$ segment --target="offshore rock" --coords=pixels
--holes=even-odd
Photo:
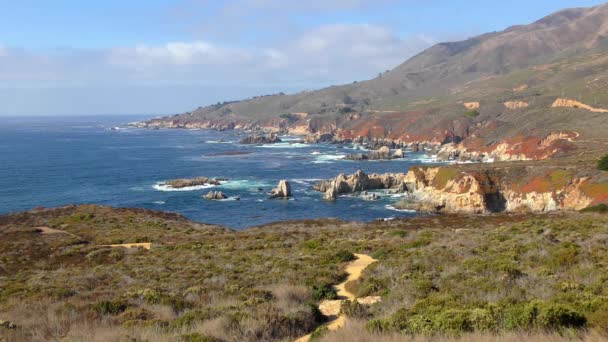
[[[239,144],[267,144],[278,143],[282,141],[276,134],[271,134],[269,135],[255,135],[249,136],[240,140]]]
[[[191,179],[176,179],[164,182],[164,184],[171,187],[175,189],[179,189],[187,187],[207,185],[221,185],[220,181],[224,181],[226,179],[213,179],[205,177],[198,177]]]
[[[276,188],[272,189],[270,193],[269,199],[282,198],[288,198],[292,196],[291,187],[291,186],[289,182],[285,180],[281,180]]]
[[[324,199],[329,200],[335,200],[339,195],[344,194],[355,193],[370,190],[385,189],[389,189],[397,191],[405,189],[404,182],[406,175],[402,173],[392,174],[374,174],[368,175],[359,169],[356,173],[348,176],[341,174],[332,180],[326,180],[316,183],[313,187],[314,191],[325,192]]]
[[[205,199],[212,200],[219,200],[226,199],[227,197],[223,192],[219,191],[211,191],[206,195],[204,197]]]

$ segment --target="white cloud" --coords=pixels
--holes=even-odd
[[[247,52],[235,49],[231,49],[218,47],[206,42],[198,41],[193,42],[172,42],[162,46],[152,46],[141,44],[131,48],[116,48],[111,50],[109,58],[110,63],[120,65],[144,66],[151,65],[222,65],[237,64],[246,61],[249,57]]]
[[[321,26],[302,33],[287,41],[275,43],[265,47],[228,47],[201,40],[174,42],[158,45],[141,44],[130,47],[119,47],[97,50],[62,50],[42,54],[24,50],[0,48],[3,60],[0,66],[0,81],[34,81],[97,82],[139,82],[152,83],[156,82],[205,83],[212,85],[275,85],[289,87],[303,85],[310,88],[374,77],[377,73],[393,67],[432,43],[434,39],[424,36],[400,37],[385,27],[366,24],[342,24]]]

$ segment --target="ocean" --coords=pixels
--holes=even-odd
[[[205,130],[153,130],[127,127],[127,123],[148,117],[105,116],[101,117],[63,117],[1,118],[0,131],[0,214],[31,209],[39,206],[53,207],[71,204],[96,204],[120,207],[135,207],[176,212],[196,221],[239,229],[277,221],[323,218],[336,218],[353,221],[365,221],[413,216],[417,213],[396,210],[390,206],[400,199],[398,195],[383,194],[380,201],[366,201],[354,196],[341,197],[335,202],[323,201],[322,194],[312,190],[312,186],[317,180],[333,178],[340,173],[350,174],[360,169],[367,173],[406,172],[411,165],[436,163],[422,153],[408,153],[403,160],[381,161],[351,161],[341,160],[346,154],[357,153],[356,146],[324,144],[309,145],[297,143],[298,137],[282,137],[283,143],[257,146],[237,144],[246,133],[235,131],[222,132]],[[161,186],[162,181],[178,178],[192,178],[198,176],[227,178],[228,182],[216,187],[198,187],[176,190]],[[266,193],[282,179],[290,180],[294,195],[291,200],[268,200]],[[200,198],[211,190],[220,190],[232,198],[222,201],[210,201]]]

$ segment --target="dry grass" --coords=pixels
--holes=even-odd
[[[428,341],[439,342],[483,342],[490,341],[513,342],[569,342],[573,341],[598,342],[606,341],[608,336],[595,331],[591,332],[572,332],[569,334],[545,333],[541,332],[521,333],[513,332],[500,334],[478,333],[470,333],[455,337],[451,336],[412,336],[395,333],[391,334],[372,334],[365,328],[366,322],[358,320],[348,320],[344,328],[334,332],[329,332],[322,337],[319,342],[395,342],[424,342]]]
[[[608,325],[607,277],[608,253],[606,249],[608,217],[599,214],[497,215],[482,217],[440,216],[364,224],[325,220],[278,223],[237,232],[193,223],[176,216],[132,210],[85,206],[0,217],[0,319],[17,323],[17,330],[0,330],[0,340],[16,341],[31,340],[109,341],[118,340],[153,341],[194,340],[212,336],[227,341],[274,341],[287,340],[310,333],[321,323],[314,310],[313,288],[326,284],[336,284],[344,280],[344,251],[368,254],[380,260],[367,268],[360,282],[349,283],[348,287],[360,296],[379,295],[383,300],[357,317],[390,323],[382,334],[373,337],[404,339],[411,328],[409,318],[457,309],[468,310],[487,309],[489,305],[522,305],[538,299],[575,308],[585,315],[590,329]],[[137,242],[152,241],[152,250],[105,248],[99,244]],[[372,336],[359,324],[338,333],[346,334],[356,328],[357,339]],[[42,234],[31,227],[60,229],[73,234]],[[477,332],[475,336],[489,336],[509,330],[499,325],[494,330]],[[464,333],[455,331],[437,333],[452,336]]]

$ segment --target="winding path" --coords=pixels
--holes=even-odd
[[[346,316],[340,313],[341,304],[346,300],[354,301],[356,299],[356,295],[346,289],[346,283],[359,279],[364,269],[378,260],[364,254],[353,254],[358,258],[348,264],[345,270],[349,276],[343,281],[335,286],[339,300],[325,300],[320,303],[319,310],[330,319],[324,324],[330,331],[334,331],[344,327],[346,320]],[[295,342],[307,342],[311,339],[311,334],[298,338]]]

